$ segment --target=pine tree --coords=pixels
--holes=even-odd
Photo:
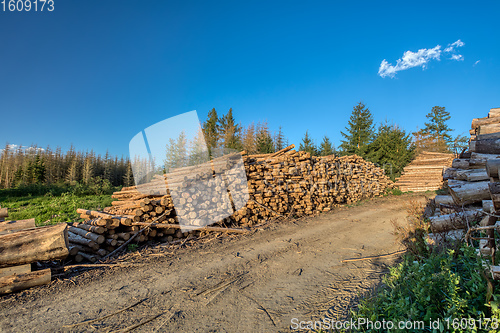
[[[227,114],[219,119],[219,131],[221,142],[223,147],[227,149],[242,150],[241,138],[240,135],[241,128],[238,124],[237,125],[233,116],[232,108],[230,108]]]
[[[261,124],[258,124],[257,128],[256,141],[256,145],[257,153],[264,154],[271,153],[275,152],[273,144],[273,141],[266,122],[265,122]]]
[[[334,154],[334,148],[328,137],[325,135],[319,149],[319,155],[322,156],[328,156]]]
[[[308,152],[311,156],[313,156],[317,155],[317,149],[313,141],[309,136],[308,131],[306,131],[305,135],[300,144],[299,150],[302,151]]]
[[[349,127],[346,127],[347,133],[341,132],[342,136],[346,139],[341,141],[340,149],[343,155],[348,155],[355,154],[362,157],[366,157],[368,153],[370,143],[372,142],[374,136],[373,117],[370,111],[363,103],[360,102],[354,107],[348,123]]]
[[[445,110],[445,107],[434,106],[431,110],[432,111],[425,116],[429,121],[428,123],[424,123],[425,125],[423,130],[423,134],[429,134],[433,137],[435,137],[437,141],[443,141],[447,144],[450,144],[452,141],[451,135],[449,133],[451,130],[446,122],[451,118],[450,113]]]
[[[410,134],[408,134],[402,129],[396,125],[385,122],[379,125],[376,137],[370,145],[370,149],[369,160],[379,165],[386,170],[386,174],[394,180],[394,178],[400,175],[406,165],[413,159],[415,146],[413,145]]]
[[[213,109],[209,111],[206,122],[203,123],[203,131],[207,146],[209,151],[209,155],[212,156],[212,150],[218,146],[219,140],[219,130],[218,126],[219,122],[219,118],[214,107]]]
[[[283,149],[286,148],[285,143],[285,139],[284,135],[282,131],[282,127],[280,125],[279,129],[274,138],[274,143],[275,151],[278,151]]]

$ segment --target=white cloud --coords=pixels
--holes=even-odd
[[[448,44],[447,48],[445,48],[444,52],[451,52],[455,50],[455,48],[464,46],[465,44],[460,39],[455,42],[451,44]]]
[[[474,67],[481,62],[480,61],[479,59],[478,61],[476,61],[473,65]]]
[[[429,61],[433,59],[440,60],[441,51],[441,47],[442,46],[438,45],[431,49],[421,49],[416,52],[408,51],[405,52],[402,58],[397,60],[395,67],[389,63],[384,59],[381,64],[379,68],[378,74],[382,77],[390,76],[389,77],[393,78],[398,71],[400,71],[415,67],[421,67],[425,69]]]
[[[408,51],[404,52],[403,57],[397,60],[394,66],[385,59],[381,62],[378,73],[383,78],[387,76],[394,78],[397,72],[416,67],[421,67],[426,70],[428,62],[434,59],[439,61],[442,53],[441,46],[438,45],[430,49],[421,49],[416,52]],[[464,46],[465,45],[460,39],[455,42],[447,46],[444,51],[447,53],[454,52],[456,48]],[[464,57],[459,54],[452,54],[450,59],[459,61],[463,61]]]

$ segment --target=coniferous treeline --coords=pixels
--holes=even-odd
[[[129,160],[123,157],[114,157],[107,153],[103,156],[90,151],[76,151],[73,146],[65,153],[59,146],[54,150],[49,147],[43,149],[38,147],[17,147],[7,144],[0,152],[0,188],[10,188],[34,185],[44,185],[67,184],[73,185],[79,183],[87,185],[91,185],[97,182],[106,182],[113,186],[129,186],[133,184],[133,178]]]
[[[128,158],[111,156],[107,153],[103,156],[97,155],[92,151],[77,151],[72,147],[64,154],[60,148],[14,147],[8,144],[0,152],[0,188],[11,188],[36,184],[46,185],[59,184],[80,184],[91,185],[102,181],[112,186],[132,186],[134,182],[131,164]],[[454,139],[448,134],[451,130],[445,122],[451,118],[444,107],[435,107],[426,116],[429,120],[424,129],[411,134],[394,124],[384,123],[375,128],[372,113],[363,103],[358,103],[353,109],[346,131],[341,133],[344,138],[339,147],[339,154],[344,155],[356,154],[383,167],[389,166],[392,178],[398,175],[419,150],[448,151],[457,150],[466,146],[466,138],[459,135]],[[201,163],[219,154],[221,149],[246,150],[248,154],[261,154],[272,153],[287,147],[289,143],[280,126],[277,132],[271,133],[267,122],[251,123],[245,127],[235,120],[232,109],[221,117],[214,108],[208,112],[207,119],[202,123],[201,130],[194,138],[187,138],[183,131],[177,139],[170,139],[165,148],[166,153],[163,161],[155,161],[161,173],[173,168]],[[324,136],[321,143],[317,146],[307,130],[298,149],[317,156],[327,156],[338,152],[328,137]],[[134,162],[134,166],[144,161]],[[145,175],[149,167],[144,167]]]

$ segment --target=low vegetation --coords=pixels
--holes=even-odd
[[[494,281],[487,277],[481,259],[476,253],[475,248],[460,241],[452,241],[438,246],[428,244],[427,237],[429,223],[422,215],[423,207],[413,204],[408,210],[408,224],[404,226],[395,224],[395,232],[402,244],[406,247],[407,251],[400,263],[390,269],[390,273],[384,277],[383,284],[375,294],[364,299],[352,315],[353,321],[362,318],[372,321],[411,322],[424,322],[425,327],[413,328],[411,332],[497,332],[500,327],[500,294],[498,282]],[[369,332],[381,332],[382,330],[371,327],[365,327],[360,331]],[[396,327],[392,331],[396,332],[409,330]]]
[[[76,208],[93,209],[101,209],[107,206],[111,206],[112,197],[109,195],[120,188],[111,186],[108,182],[101,181],[90,185],[79,184],[72,186],[63,184],[50,186],[40,185],[34,185],[10,189],[0,189],[0,205],[9,209],[9,219],[13,220],[35,218],[37,226],[52,224],[59,222],[80,221],[79,216],[76,212]]]

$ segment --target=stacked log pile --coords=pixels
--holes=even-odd
[[[480,239],[478,254],[490,261],[492,278],[500,279],[500,266],[496,266],[495,257],[497,246],[495,239],[495,229],[500,231],[500,222],[497,222],[500,211],[500,182],[499,178],[500,156],[500,108],[490,109],[489,117],[472,119],[470,135],[469,150],[462,153],[458,158],[453,160],[452,167],[445,170],[442,177],[448,184],[448,195],[437,195],[435,201],[437,208],[435,216],[430,218],[432,231],[445,236],[453,234],[462,237],[466,235],[466,239]],[[472,237],[479,233],[486,234],[479,237]]]
[[[208,166],[179,168],[172,171],[164,177],[156,177],[148,186],[147,193],[139,186],[126,187],[111,196],[116,200],[102,212],[78,210],[85,222],[73,224],[69,230],[70,251],[76,261],[86,259],[94,261],[104,257],[124,244],[144,227],[148,227],[136,237],[138,241],[154,240],[173,241],[194,234],[203,234],[211,230],[228,230],[236,232],[273,218],[288,216],[301,216],[329,211],[334,207],[383,194],[392,183],[385,175],[383,170],[357,156],[338,157],[334,156],[316,157],[305,152],[295,151],[293,145],[276,153],[261,155],[243,155],[237,154],[213,160]],[[239,162],[244,169],[243,177],[229,173],[239,171],[235,167]],[[221,197],[220,192],[228,192],[227,198]],[[208,224],[213,226],[197,229]]]
[[[416,192],[433,191],[442,188],[443,184],[443,169],[450,167],[454,158],[454,154],[429,152],[423,151],[417,155],[417,156],[409,165],[405,167],[401,176],[397,179],[394,185],[399,187],[401,191],[405,192],[410,191]]]
[[[0,222],[0,294],[8,293],[29,288],[34,286],[51,283],[51,269],[47,269],[31,272],[31,264],[38,261],[64,259],[68,254],[68,248],[67,227],[65,223],[61,224],[36,228],[34,218],[29,220],[9,221]]]

